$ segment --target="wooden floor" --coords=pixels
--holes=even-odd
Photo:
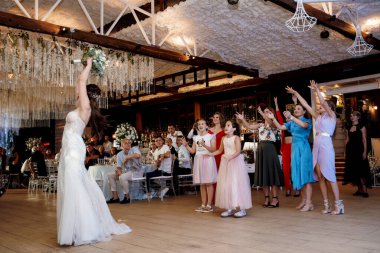
[[[133,229],[132,233],[120,236],[113,236],[112,241],[76,247],[61,247],[56,244],[56,216],[55,195],[48,196],[41,192],[30,194],[25,190],[8,190],[4,196],[0,198],[0,253],[15,252],[75,252],[79,253],[134,252],[190,252],[194,253],[203,252],[309,252],[380,252],[380,188],[375,188],[369,191],[370,195],[368,199],[351,196],[355,189],[350,186],[341,187],[346,210],[346,214],[339,216],[323,215],[319,212],[322,207],[318,185],[314,185],[314,202],[316,206],[316,210],[304,213],[294,210],[299,198],[280,196],[280,208],[270,209],[260,207],[263,200],[262,192],[253,190],[254,208],[249,211],[247,217],[241,219],[233,218],[219,218],[220,210],[208,214],[197,213],[192,210],[199,205],[200,196],[184,196],[166,198],[164,202],[155,199],[149,204],[145,201],[136,202],[131,205],[111,204],[110,208],[115,219],[124,221]]]

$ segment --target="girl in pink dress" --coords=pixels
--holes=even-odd
[[[221,144],[219,149],[211,154],[215,156],[224,152],[222,156],[217,179],[217,186],[215,202],[215,206],[225,209],[228,211],[221,213],[221,217],[234,216],[238,218],[246,216],[246,209],[252,208],[252,203],[250,182],[247,170],[245,166],[243,155],[240,154],[241,148],[240,134],[239,125],[235,122],[227,121],[225,125],[224,131],[226,135],[222,139]],[[233,210],[241,209],[238,211],[233,212]]]
[[[336,178],[335,163],[335,154],[333,144],[331,138],[334,132],[336,124],[335,105],[330,101],[325,101],[315,81],[311,80],[309,88],[315,91],[320,101],[320,108],[316,111],[311,108],[303,97],[296,91],[290,87],[286,88],[287,92],[295,95],[304,108],[310,113],[315,120],[314,126],[316,131],[316,136],[314,137],[313,150],[312,149],[313,157],[313,163],[315,178],[319,180],[319,184],[324,201],[324,208],[321,213],[326,214],[330,213],[335,215],[344,214],[344,207],[343,202],[339,197],[339,190]],[[327,183],[330,184],[335,200],[335,210],[331,211],[331,207],[328,199],[327,188]]]
[[[206,129],[207,129],[206,121],[204,119],[200,119],[197,123],[198,123],[198,135],[193,137],[193,143],[192,147],[190,147],[184,137],[182,140],[182,145],[184,145],[191,154],[195,154],[193,168],[193,184],[200,184],[200,189],[202,202],[201,206],[195,209],[196,212],[212,212],[213,210],[212,205],[211,207],[214,191],[213,185],[216,183],[217,175],[217,170],[214,156],[210,156],[211,152],[215,152],[215,136],[208,133]]]

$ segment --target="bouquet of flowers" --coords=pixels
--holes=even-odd
[[[102,77],[104,74],[105,69],[108,65],[109,61],[107,59],[105,54],[102,50],[101,48],[91,48],[86,52],[84,53],[81,60],[73,60],[72,63],[77,63],[82,62],[82,64],[86,66],[87,64],[86,60],[88,57],[92,57],[93,59],[92,67],[91,72],[97,75]]]
[[[33,150],[31,149],[35,146],[37,146],[37,147],[41,145],[41,137],[39,138],[28,138],[30,139],[26,140],[25,145],[26,143],[27,150]]]
[[[133,141],[137,140],[138,138],[138,134],[136,130],[133,126],[128,123],[124,123],[117,126],[115,134],[116,136],[116,142],[119,146],[121,144],[121,140],[127,138]]]

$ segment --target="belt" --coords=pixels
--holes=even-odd
[[[316,135],[319,136],[324,136],[331,137],[330,134],[329,134],[325,132],[317,132]]]

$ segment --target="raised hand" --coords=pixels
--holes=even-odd
[[[277,97],[274,97],[274,102],[277,107]]]
[[[262,116],[263,114],[263,112],[260,106],[258,106],[257,110]]]
[[[241,113],[241,114],[237,112],[236,111],[235,116],[236,118],[240,120],[244,120],[244,112]]]
[[[288,111],[284,111],[283,114],[285,118],[289,120],[290,118],[291,120],[292,114]]]
[[[297,90],[296,92],[292,87],[287,86],[285,89],[288,93],[292,94],[296,94]]]
[[[294,104],[296,105],[297,103],[297,96],[294,94],[292,94],[292,99]]]
[[[311,89],[314,90],[318,90],[318,88],[317,83],[313,80],[310,81],[310,86],[307,86]]]

